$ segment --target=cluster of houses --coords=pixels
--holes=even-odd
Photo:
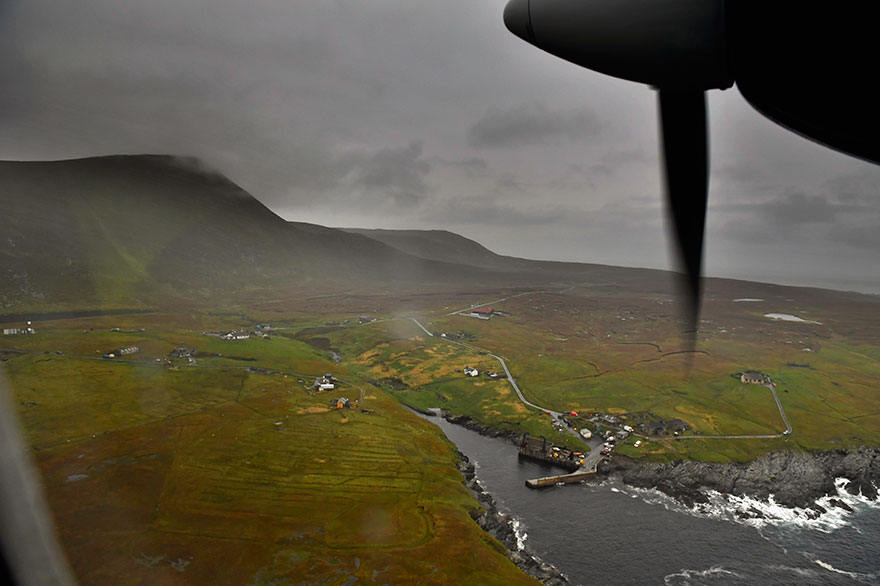
[[[184,347],[178,347],[170,352],[169,356],[173,358],[189,358],[198,353],[195,349],[191,349]]]
[[[324,375],[315,379],[314,386],[317,389],[321,391],[331,390],[335,388],[335,383],[338,382],[330,373]]]
[[[272,327],[264,324],[257,324],[254,331],[240,330],[234,330],[223,333],[207,332],[203,332],[206,335],[219,337],[224,340],[243,340],[248,339],[253,335],[267,339],[272,331]]]
[[[230,331],[220,336],[224,340],[242,340],[250,338],[250,332],[241,330],[242,331]]]
[[[648,435],[655,436],[666,435],[670,433],[676,435],[691,428],[687,422],[677,418],[674,418],[667,421],[660,420],[656,421],[650,421],[642,425],[642,426]]]
[[[466,376],[472,377],[476,377],[480,375],[480,371],[476,368],[471,367],[467,365],[460,371],[456,368],[456,372],[462,372]],[[490,371],[485,371],[485,376],[491,379],[505,378],[497,372]]]

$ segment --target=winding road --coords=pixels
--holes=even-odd
[[[525,398],[515,379],[512,375],[504,359],[500,356],[479,347],[446,338],[447,337],[440,337],[446,342],[481,352],[483,352],[499,361],[505,373],[507,378],[515,392],[521,402],[527,406],[538,410],[551,416],[553,420],[559,421],[563,413],[535,404]],[[601,440],[588,441],[577,432],[567,426],[563,425],[563,429],[567,429],[569,433],[591,448],[591,452],[585,459],[582,469],[590,469],[597,464],[602,457],[601,453],[597,448],[601,444]],[[433,333],[428,330],[415,318],[409,318],[426,333],[430,336],[435,337]]]

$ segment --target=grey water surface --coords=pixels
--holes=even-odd
[[[763,503],[769,516],[777,515],[777,520],[739,521],[723,500],[701,512],[691,511],[656,491],[636,490],[619,483],[577,484],[533,490],[523,485],[526,479],[564,472],[519,458],[515,448],[508,440],[486,437],[437,417],[425,417],[439,427],[477,467],[477,478],[498,501],[500,508],[518,518],[528,548],[567,575],[573,584],[610,586],[620,584],[715,585],[775,584],[834,585],[880,584],[880,507],[851,496],[846,502],[854,508],[854,514],[834,511],[816,522],[803,518],[788,519],[789,511]]]

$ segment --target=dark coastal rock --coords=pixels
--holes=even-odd
[[[616,456],[613,461],[604,463],[600,469],[600,477],[618,476],[624,483],[637,487],[658,489],[688,505],[705,500],[704,490],[714,490],[723,494],[745,495],[765,500],[772,495],[776,502],[787,507],[813,508],[817,498],[837,494],[833,479],[843,477],[850,481],[846,488],[851,494],[860,494],[873,499],[877,497],[876,485],[880,477],[880,448],[861,448],[853,451],[838,450],[827,452],[777,452],[768,454],[746,464],[735,463],[717,464],[692,461],[658,462],[639,463],[622,456]]]
[[[449,422],[463,427],[476,432],[484,436],[496,438],[506,438],[516,442],[519,438],[519,434],[511,430],[503,431],[480,423],[468,416],[464,415],[453,415],[443,411],[442,416]]]
[[[845,510],[849,512],[853,512],[853,509],[847,504],[839,499],[830,499],[829,502],[832,506]]]
[[[464,454],[458,452],[459,460],[458,467],[465,479],[465,484],[471,491],[484,509],[471,511],[471,516],[481,528],[500,542],[508,550],[508,556],[522,571],[547,586],[566,586],[570,584],[567,578],[553,566],[544,562],[527,548],[518,549],[517,539],[512,517],[498,510],[496,501],[482,486],[477,480],[474,466]]]

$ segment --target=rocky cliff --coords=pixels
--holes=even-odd
[[[845,489],[852,494],[859,494],[875,500],[878,495],[877,485],[880,481],[880,448],[862,448],[850,451],[808,452],[773,452],[746,464],[736,463],[715,464],[694,461],[656,462],[639,463],[620,455],[600,465],[600,478],[613,476],[632,486],[643,488],[654,488],[689,505],[706,500],[704,490],[714,490],[720,493],[755,497],[763,500],[772,495],[777,503],[790,507],[812,508],[819,497],[836,494],[835,479],[841,477],[850,480]]]

